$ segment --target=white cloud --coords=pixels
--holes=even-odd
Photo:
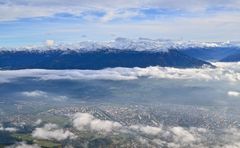
[[[69,99],[67,96],[61,95],[57,95],[49,93],[39,90],[35,90],[33,91],[27,91],[21,92],[21,96],[22,95],[26,97],[35,98],[46,98],[51,99],[55,101],[61,101],[61,102],[65,101]]]
[[[37,90],[33,91],[27,91],[20,93],[23,95],[27,97],[47,97],[47,93],[43,91]]]
[[[239,97],[240,96],[240,92],[234,91],[229,91],[228,94],[229,96],[234,97]]]
[[[133,130],[134,130],[144,133],[144,134],[155,135],[155,136],[160,134],[162,130],[162,128],[160,127],[144,126],[142,125],[131,125],[129,128]]]
[[[112,132],[113,130],[121,128],[123,126],[120,123],[107,120],[103,120],[97,119],[93,116],[91,114],[85,113],[76,113],[73,117],[73,126],[77,129],[81,131],[82,130],[89,129],[94,131],[103,132]]]
[[[179,148],[184,147],[203,147],[206,143],[203,135],[207,132],[209,132],[209,131],[203,128],[194,128],[196,127],[189,128],[165,126],[160,126],[156,127],[147,125],[136,125],[124,126],[120,124],[117,122],[105,120],[96,119],[95,117],[88,113],[76,113],[73,117],[73,125],[76,129],[80,131],[85,130],[91,130],[105,133],[106,132],[118,132],[128,134],[133,134],[138,141],[143,145],[149,147],[156,146],[156,145],[160,147]]]
[[[21,142],[17,144],[13,145],[15,146],[10,146],[6,148],[13,148],[11,147],[16,148],[39,148],[41,147],[36,144],[32,145],[26,144],[25,142]]]
[[[0,131],[14,132],[16,132],[18,129],[14,127],[3,127],[1,123],[0,125]]]
[[[36,124],[36,126],[41,124],[42,122],[41,118],[40,120],[39,118],[34,124],[35,126]]]
[[[181,127],[174,127],[171,129],[171,133],[172,131],[174,135],[174,141],[177,141],[177,143],[182,143],[180,142],[188,143],[196,141],[196,139],[193,134],[192,134],[188,131]]]
[[[185,128],[187,127],[171,126],[161,125],[157,127],[146,125],[138,125],[124,126],[117,122],[106,120],[101,120],[96,118],[92,115],[88,113],[77,113],[72,116],[73,127],[80,131],[85,130],[92,130],[92,131],[105,133],[118,132],[128,134],[133,134],[136,140],[137,140],[143,145],[147,147],[167,147],[172,148],[193,147],[191,148],[207,147],[220,148],[218,147],[229,148],[236,148],[240,146],[239,139],[240,141],[240,133],[238,128],[229,128],[223,129],[217,133],[219,135],[215,135],[214,131],[203,128],[193,127]],[[72,133],[66,130],[60,129],[57,125],[53,124],[47,124],[41,128],[36,128],[32,135],[37,138],[44,139],[49,139],[60,140],[77,137]],[[211,141],[209,141],[208,136],[211,136]]]
[[[58,101],[61,102],[65,101],[69,99],[67,96],[55,96],[52,98],[54,101]]]
[[[1,127],[0,126],[0,131],[5,131],[12,132],[16,132],[18,130],[16,128],[10,127],[5,128]]]
[[[232,127],[232,128],[225,129],[222,131],[224,131],[223,135],[220,136],[220,139],[218,139],[219,141],[217,142],[220,142],[215,145],[216,147],[217,148],[221,147],[226,148],[239,148],[240,146],[240,132],[239,128]]]
[[[132,125],[128,127],[129,130],[141,133],[145,135],[143,137],[139,137],[139,141],[144,144],[148,145],[148,147],[149,147],[153,146],[149,143],[154,143],[160,147],[178,148],[185,147],[189,147],[189,146],[193,147],[197,146],[200,147],[202,141],[201,140],[201,134],[206,132],[206,130],[201,128],[192,128],[174,127],[168,126],[154,127],[146,125]],[[147,136],[149,135],[150,137]]]
[[[164,0],[153,0],[149,1],[149,0],[144,1],[140,0],[130,0],[132,1],[124,0],[115,0],[114,2],[110,0],[99,1],[95,0],[90,1],[82,0],[75,1],[73,0],[53,0],[49,1],[43,0],[37,0],[33,1],[29,0],[9,0],[7,1],[1,0],[0,7],[1,20],[12,20],[22,18],[35,17],[48,16],[52,16],[58,13],[69,13],[75,15],[81,15],[82,12],[89,11],[104,11],[108,13],[104,18],[109,17],[107,18],[118,17],[124,18],[127,16],[133,16],[126,13],[129,12],[117,13],[121,10],[136,9],[148,8],[169,9],[186,11],[195,12],[202,12],[207,10],[210,8],[219,8],[234,9],[238,9],[240,5],[238,0],[229,0],[231,1],[217,0],[201,0],[197,1],[189,0],[191,1],[181,0],[172,0],[168,1]]]
[[[12,127],[7,127],[3,129],[4,131],[15,132],[19,129]]]
[[[91,1],[81,0],[76,1],[60,0],[43,1],[37,0],[33,1],[29,0],[7,0],[9,1],[0,0],[0,21],[16,20],[24,18],[29,18],[48,17],[53,18],[57,14],[64,13],[68,13],[75,16],[83,18],[84,23],[73,23],[69,22],[68,29],[70,31],[62,31],[66,29],[60,27],[65,23],[50,24],[39,26],[42,28],[46,28],[47,31],[58,30],[57,32],[67,32],[75,35],[79,34],[79,29],[83,31],[80,32],[88,35],[90,39],[96,39],[110,38],[105,32],[111,32],[119,36],[136,37],[142,36],[147,37],[157,38],[161,37],[178,39],[182,38],[190,40],[194,39],[197,40],[239,40],[239,14],[240,2],[237,0],[232,0],[228,1],[224,0],[200,0],[196,1],[192,0],[168,0],[133,0],[129,1],[125,0],[118,0],[113,2],[109,0],[99,1],[95,0]],[[19,35],[19,33],[8,33],[1,35],[5,40],[7,36],[11,38],[18,36],[20,38],[26,37],[26,35]],[[150,9],[163,10],[167,13],[157,12],[144,13],[145,9]],[[61,39],[58,40],[71,41],[76,41],[75,37]],[[42,32],[35,31],[39,28],[34,28],[33,32],[38,32],[36,36],[42,36]],[[122,23],[106,23],[115,19],[120,21]],[[54,38],[60,38],[57,33],[54,31]],[[103,15],[94,14],[94,12],[99,12]],[[141,19],[130,19],[136,16]],[[75,24],[77,29],[71,29]],[[78,32],[74,34],[73,30],[78,30]],[[41,38],[41,41],[46,39]]]
[[[62,140],[69,139],[73,139],[77,137],[74,134],[68,130],[64,130],[59,128],[56,124],[54,124],[48,123],[50,124],[45,124],[44,127],[38,128],[35,129],[32,134],[33,137],[41,139],[56,140],[60,141]]]
[[[139,132],[146,134],[147,135],[142,136],[140,134],[138,138],[139,142],[140,142],[148,147],[160,147],[179,148],[188,147],[197,148],[201,147],[226,148],[238,148],[240,145],[239,139],[240,140],[239,128],[229,128],[223,129],[217,132],[216,134],[214,130],[209,130],[204,128],[200,128],[194,127],[187,128],[176,126],[172,126],[151,127],[150,130],[140,130],[146,128],[146,129],[150,127],[151,126],[145,125],[133,125],[129,127],[129,130]],[[210,135],[211,139],[208,139]]]
[[[46,40],[46,45],[50,47],[54,45],[54,40]]]
[[[126,19],[136,16],[141,16],[141,13],[137,11],[123,10],[125,11],[117,11],[109,10],[111,11],[107,11],[105,15],[101,18],[99,19],[103,22],[107,22],[115,19]]]

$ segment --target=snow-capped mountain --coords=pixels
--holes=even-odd
[[[206,48],[227,47],[240,47],[240,42],[229,42],[231,41],[223,42],[207,42],[189,41],[175,40],[159,39],[155,39],[141,38],[135,39],[121,38],[119,37],[114,40],[108,41],[103,41],[99,42],[95,41],[85,41],[77,43],[67,44],[59,44],[61,43],[51,46],[30,46],[15,48],[3,48],[5,47],[0,48],[1,51],[7,50],[16,51],[29,50],[27,51],[36,50],[42,51],[51,50],[66,50],[85,51],[93,51],[103,49],[127,50],[142,51],[157,51],[166,52],[171,49],[175,49],[182,50],[180,49],[199,48]]]
[[[237,42],[207,42],[185,41],[179,41],[156,39],[155,40],[144,38],[140,38],[133,40],[122,38],[116,38],[115,40],[102,42],[88,41],[72,44],[58,44],[51,46],[38,46],[15,48],[1,48],[0,53],[0,68],[5,69],[41,68],[48,69],[101,69],[111,67],[138,67],[159,66],[176,67],[180,68],[199,67],[206,65],[213,66],[204,60],[220,60],[222,57],[239,50],[240,44]]]

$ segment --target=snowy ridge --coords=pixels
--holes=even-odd
[[[86,51],[92,51],[104,49],[113,50],[125,50],[144,51],[157,51],[166,52],[170,49],[179,49],[177,50],[192,48],[203,48],[224,47],[240,47],[240,42],[233,42],[229,41],[225,42],[203,42],[191,41],[173,40],[155,39],[141,38],[130,40],[132,39],[122,38],[116,38],[115,40],[109,41],[95,42],[97,41],[83,41],[78,43],[68,44],[56,44],[52,46],[32,46],[13,48],[3,48],[5,47],[0,48],[0,51],[36,51],[59,50],[65,50]]]

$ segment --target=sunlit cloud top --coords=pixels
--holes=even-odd
[[[95,0],[88,1],[84,0],[0,0],[0,46],[16,46],[23,45],[42,44],[49,40],[53,40],[57,42],[75,42],[85,40],[110,40],[119,36],[131,38],[145,37],[152,38],[165,38],[190,40],[213,41],[239,40],[240,34],[240,30],[238,26],[240,25],[240,0],[149,0],[101,0],[103,1]]]

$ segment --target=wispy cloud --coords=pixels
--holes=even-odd
[[[23,95],[27,97],[47,97],[47,93],[43,91],[37,90],[33,91],[27,91],[20,93]]]
[[[109,18],[117,17],[123,18],[127,17],[131,17],[133,15],[127,10],[132,9],[136,9],[138,10],[144,8],[172,9],[185,11],[196,12],[201,12],[206,11],[210,9],[218,8],[233,9],[239,9],[239,2],[236,0],[225,1],[223,0],[218,1],[216,0],[209,1],[211,0],[190,1],[180,0],[172,0],[168,1],[164,0],[156,0],[148,1],[134,0],[130,1],[124,0],[117,0],[113,2],[109,0],[99,1],[90,1],[82,0],[78,1],[68,0],[57,0],[59,1],[53,0],[52,1],[38,0],[33,1],[27,0],[14,0],[4,1],[2,0],[0,4],[1,16],[1,20],[7,20],[23,18],[34,17],[48,16],[52,16],[59,13],[67,13],[75,15],[81,15],[81,13],[88,11],[105,11],[106,15],[104,20],[110,20]],[[123,13],[119,13],[121,9]]]
[[[0,43],[7,46],[33,44],[41,44],[47,39],[65,42],[75,42],[84,39],[80,36],[85,33],[88,37],[83,40],[101,40],[112,39],[111,33],[120,36],[134,38],[138,37],[161,38],[171,38],[178,39],[183,38],[189,40],[215,40],[219,41],[230,40],[239,40],[239,27],[240,4],[238,0],[200,0],[196,1],[176,0],[153,0],[149,1],[135,0],[130,1],[124,0],[111,1],[109,0],[100,1],[92,0],[94,1],[78,0],[80,1],[66,0],[53,1],[37,0],[33,1],[29,0],[10,0],[6,1],[0,0],[0,29],[1,27]],[[27,28],[27,26],[32,26]],[[51,32],[51,34],[46,33]]]
[[[57,102],[61,101],[59,102],[65,101],[69,99],[67,96],[62,95],[58,95],[54,94],[39,90],[36,90],[32,91],[26,91],[20,92],[21,95],[25,97],[34,98],[49,99],[53,100],[54,101],[59,101]]]

